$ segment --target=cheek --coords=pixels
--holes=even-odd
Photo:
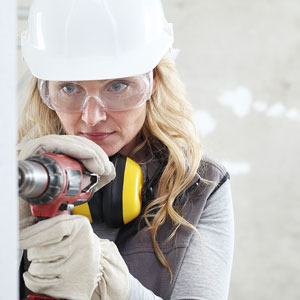
[[[116,135],[114,140],[115,144],[114,153],[119,152],[124,155],[128,155],[136,145],[136,137],[142,128],[145,120],[146,114],[146,109],[147,108],[143,107],[136,110],[128,111],[119,113],[113,117],[118,126],[120,130],[118,134]]]
[[[144,123],[146,115],[146,110],[143,106],[143,108],[139,108],[139,111],[135,110],[128,112],[127,113],[124,118],[120,118],[119,120],[119,124],[120,128],[122,128],[124,133],[126,132],[128,135],[128,139],[130,140],[136,136],[141,129]]]
[[[76,132],[76,126],[80,120],[80,115],[82,114],[70,114],[58,112],[56,112],[57,115],[67,135],[68,134],[75,134]]]

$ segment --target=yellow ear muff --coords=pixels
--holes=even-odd
[[[80,205],[74,207],[72,211],[72,214],[78,215],[82,215],[87,217],[91,223],[93,222],[89,206],[87,202],[85,203],[84,203]]]
[[[126,224],[133,220],[140,214],[142,203],[141,195],[142,191],[143,183],[143,176],[142,171],[139,165],[135,162],[127,157],[126,161],[123,184],[123,195],[122,202],[123,210],[122,208],[123,216],[123,223]]]
[[[76,206],[73,210],[73,214],[79,214],[88,217],[91,222],[100,223],[104,221],[109,225],[113,227],[119,227],[133,220],[140,214],[142,203],[142,195],[141,197],[143,182],[143,175],[140,166],[129,158],[118,154],[110,158],[110,159],[114,164],[116,171],[116,178],[100,190],[96,192],[89,202]]]

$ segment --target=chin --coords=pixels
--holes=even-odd
[[[110,146],[102,145],[99,143],[97,143],[109,157],[113,156],[114,155],[120,151],[120,148],[114,146]]]

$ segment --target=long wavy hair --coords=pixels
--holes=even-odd
[[[179,211],[175,208],[174,203],[176,197],[182,193],[194,177],[199,166],[202,155],[202,151],[196,128],[191,117],[191,106],[185,99],[185,94],[184,87],[179,77],[175,67],[174,61],[166,57],[164,57],[154,70],[155,78],[155,88],[151,98],[147,103],[147,110],[145,123],[140,133],[140,142],[135,148],[130,156],[146,150],[152,153],[159,151],[158,146],[163,144],[167,150],[166,165],[160,179],[156,198],[148,204],[143,213],[142,218],[146,224],[146,229],[151,232],[153,246],[156,255],[161,264],[169,271],[170,277],[172,280],[172,271],[157,241],[157,234],[159,227],[170,219],[173,225],[173,231],[167,240],[172,240],[180,226],[187,226],[193,230],[197,231],[195,227],[185,220]],[[33,77],[31,84],[29,98],[24,108],[19,128],[19,143],[25,138],[26,140],[50,134],[65,134],[61,123],[55,112],[47,107],[40,98],[37,86],[37,80]]]

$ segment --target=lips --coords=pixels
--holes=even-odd
[[[115,132],[108,132],[110,133],[102,132],[98,132],[96,133],[80,133],[80,135],[93,141],[102,141],[106,139],[114,133]]]

